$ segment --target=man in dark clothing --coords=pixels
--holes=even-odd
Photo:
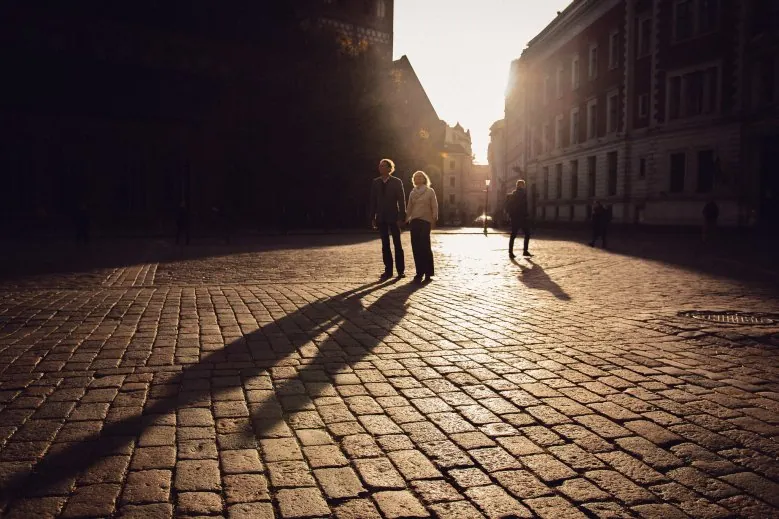
[[[520,179],[516,183],[516,189],[507,196],[506,205],[506,209],[511,221],[511,233],[509,243],[509,257],[513,259],[515,256],[513,252],[514,242],[520,228],[524,235],[523,256],[533,256],[528,250],[530,236],[530,232],[527,191],[525,181]]]
[[[594,247],[598,238],[601,238],[603,248],[607,248],[607,229],[611,216],[610,210],[605,207],[600,201],[595,201],[592,211],[592,239],[589,245]]]
[[[716,227],[719,214],[719,210],[718,206],[714,200],[710,200],[704,207],[702,213],[704,218],[704,222],[702,239],[705,243],[708,241],[714,232]]]
[[[378,228],[381,237],[383,261],[385,269],[379,279],[384,280],[392,278],[393,266],[393,258],[389,238],[391,234],[395,252],[395,266],[397,270],[398,277],[405,277],[405,267],[404,254],[401,241],[400,229],[405,219],[406,203],[403,182],[392,175],[396,166],[390,159],[382,159],[378,167],[380,176],[372,181],[370,197],[370,215],[374,229]]]

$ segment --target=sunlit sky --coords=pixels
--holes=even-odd
[[[489,128],[494,121],[503,117],[504,97],[510,62],[519,57],[527,42],[555,18],[557,11],[564,9],[571,0],[395,0],[394,37],[394,59],[407,55],[440,118],[452,125],[459,121],[464,128],[470,129],[476,162],[486,164],[489,139]]]

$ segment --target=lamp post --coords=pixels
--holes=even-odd
[[[485,181],[485,201],[484,212],[483,216],[484,224],[483,231],[486,236],[487,233],[487,217],[488,211],[487,213],[488,199],[488,191],[490,183],[490,179],[488,177]]]

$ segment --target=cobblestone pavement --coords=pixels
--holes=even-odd
[[[508,261],[505,235],[434,235],[438,275],[433,283],[419,287],[406,280],[374,283],[382,265],[374,236],[266,238],[231,246],[201,245],[185,250],[154,241],[134,247],[133,264],[93,260],[88,270],[21,276],[0,282],[0,482],[4,517],[115,517],[336,518],[631,517],[666,518],[779,517],[779,327],[717,325],[678,316],[691,309],[779,312],[777,281],[767,273],[711,258],[673,257],[664,262],[642,258],[637,247],[611,252],[553,239],[533,241],[534,258]],[[409,274],[413,274],[410,244],[404,233]]]

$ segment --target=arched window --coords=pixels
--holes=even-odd
[[[376,16],[381,19],[383,19],[386,15],[386,4],[384,0],[377,0],[376,5]]]

